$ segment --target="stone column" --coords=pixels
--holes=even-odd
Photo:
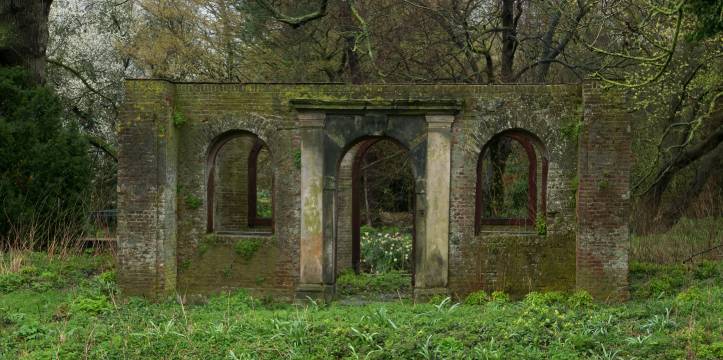
[[[301,225],[300,248],[300,281],[296,296],[297,300],[303,300],[307,297],[315,298],[324,297],[327,289],[324,285],[324,204],[324,128],[325,113],[299,113],[298,117],[301,136]]]
[[[176,273],[177,135],[172,121],[174,85],[165,81],[126,81],[126,100],[121,110],[118,137],[119,146],[118,157],[118,282],[124,295],[140,295],[152,298],[159,298],[175,291]]]
[[[423,232],[419,232],[416,248],[415,298],[426,297],[436,294],[446,294],[447,290],[448,276],[450,185],[451,167],[451,126],[454,120],[454,115],[427,115],[426,119],[428,127],[426,166],[426,179],[424,185],[424,193]]]

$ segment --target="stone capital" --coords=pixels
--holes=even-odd
[[[326,116],[326,114],[322,112],[299,112],[298,114],[299,126],[302,128],[323,128]]]
[[[428,127],[428,129],[443,130],[450,130],[451,126],[455,119],[455,116],[451,114],[429,114],[425,116]]]

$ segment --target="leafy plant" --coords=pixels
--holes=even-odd
[[[184,125],[187,121],[186,117],[179,111],[177,110],[173,112],[172,118],[173,124],[177,127]]]
[[[510,299],[509,295],[501,291],[494,291],[491,295],[491,299],[493,302],[502,303],[506,303],[510,301]]]
[[[294,151],[293,156],[294,164],[297,169],[301,169],[301,150],[298,149]]]
[[[106,313],[111,311],[112,306],[107,297],[99,295],[93,296],[80,296],[75,299],[70,305],[70,310],[72,314],[79,313],[85,313],[92,314],[96,315]]]
[[[199,198],[192,194],[187,194],[184,199],[185,203],[189,208],[194,210],[200,208],[203,203],[202,199]]]
[[[538,214],[535,220],[535,226],[537,234],[543,236],[547,234],[547,227],[546,220],[543,215]]]
[[[411,263],[412,237],[410,233],[403,233],[395,228],[389,228],[375,229],[364,225],[361,229],[361,254],[362,268],[366,271],[374,273],[383,273],[395,270],[411,271]]]
[[[485,291],[481,290],[472,293],[467,296],[464,302],[465,305],[482,305],[490,301],[490,297]]]
[[[234,251],[243,259],[248,261],[253,258],[256,253],[261,247],[264,244],[265,240],[260,238],[246,238],[237,241],[234,246]]]

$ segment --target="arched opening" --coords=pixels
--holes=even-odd
[[[478,234],[484,226],[511,226],[519,229],[531,231],[545,221],[548,160],[544,146],[536,136],[524,130],[508,130],[495,135],[483,147],[478,160],[477,171],[475,227]]]
[[[336,209],[337,230],[336,235],[336,272],[351,271],[357,274],[367,274],[382,275],[390,273],[409,277],[408,285],[413,285],[414,277],[414,247],[415,229],[414,225],[415,193],[414,170],[408,149],[392,138],[386,137],[369,137],[358,141],[345,152],[338,166]]]
[[[270,163],[270,154],[267,146],[261,140],[257,138],[249,156],[248,162],[249,170],[248,190],[249,198],[248,204],[249,224],[249,228],[268,228],[272,227],[273,212],[272,200],[273,188],[273,172]]]
[[[218,137],[210,149],[207,162],[207,232],[231,234],[258,233],[271,233],[273,228],[273,170],[270,163],[270,153],[264,141],[254,134],[243,131],[232,131]]]

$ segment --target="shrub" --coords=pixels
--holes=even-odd
[[[703,280],[713,278],[720,275],[719,263],[713,261],[705,260],[696,267],[694,271],[694,275],[696,279]]]
[[[70,305],[70,312],[74,314],[79,313],[85,313],[97,315],[109,312],[112,308],[111,304],[105,296],[96,295],[94,296],[80,296],[75,299]]]
[[[568,304],[574,308],[591,306],[593,303],[593,299],[591,295],[587,291],[583,290],[579,290],[571,294],[568,298]]]
[[[489,295],[485,292],[485,291],[481,290],[472,293],[467,296],[464,302],[465,305],[482,305],[489,301],[490,299]]]
[[[23,277],[18,274],[14,273],[8,273],[6,274],[0,274],[0,293],[4,293],[11,292],[19,288],[23,285],[24,281]]]
[[[723,341],[719,341],[709,345],[701,345],[697,351],[696,356],[700,359],[719,359],[723,358]]]
[[[382,273],[394,270],[404,270],[409,271],[411,268],[411,261],[410,256],[412,248],[412,239],[411,234],[401,232],[395,228],[388,228],[376,229],[365,226],[361,230],[361,255],[362,265],[365,270],[376,273]]]
[[[264,240],[260,238],[249,238],[247,239],[242,239],[237,241],[234,246],[234,250],[242,259],[247,260],[251,260],[263,244]]]
[[[529,292],[524,299],[524,303],[530,306],[536,307],[543,306],[549,306],[562,303],[565,301],[565,297],[562,293],[555,291],[542,293],[538,292]]]
[[[501,291],[494,291],[491,295],[491,300],[495,302],[502,303],[506,303],[510,301],[510,299],[509,295]]]
[[[65,221],[79,221],[84,217],[80,205],[84,202],[86,191],[90,186],[91,172],[87,142],[75,125],[64,121],[61,101],[49,88],[33,85],[27,73],[15,68],[0,68],[0,144],[0,209],[4,210],[0,218],[0,237],[6,236],[10,230],[36,225],[40,221],[61,218]],[[37,230],[52,233],[53,227],[44,226]]]

